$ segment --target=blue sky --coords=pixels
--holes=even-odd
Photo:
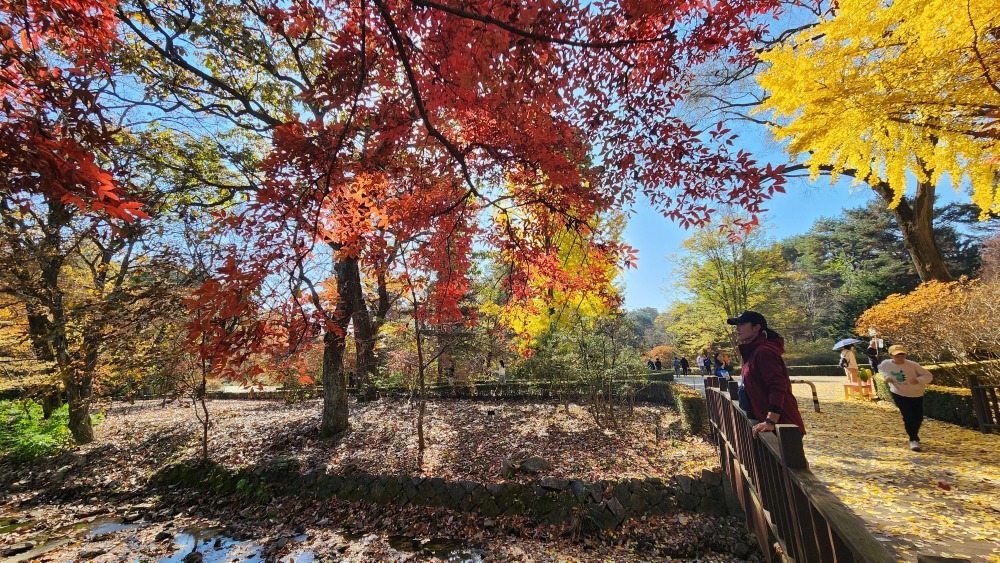
[[[679,252],[681,242],[692,234],[648,207],[637,209],[625,232],[625,240],[639,251],[638,267],[626,271],[622,278],[625,284],[625,309],[630,310],[645,307],[653,307],[662,312],[671,301],[679,297],[673,276],[673,265],[667,260],[670,256]],[[874,196],[874,192],[863,184],[851,188],[848,180],[831,187],[828,178],[821,177],[813,186],[803,179],[790,181],[785,194],[776,194],[769,203],[768,212],[760,219],[768,225],[768,234],[776,240],[807,232],[817,218],[837,216],[845,209],[863,206]],[[943,205],[953,201],[968,201],[968,196],[956,193],[948,184],[938,187],[939,204]]]

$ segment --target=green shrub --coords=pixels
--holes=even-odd
[[[812,341],[786,342],[786,347],[783,357],[787,364],[795,364],[799,366],[808,366],[829,364],[834,361],[839,361],[839,353],[830,349],[834,342],[824,339]]]
[[[970,389],[929,385],[924,396],[924,409],[926,416],[940,420],[971,428],[979,428],[975,413]]]
[[[68,426],[68,404],[54,411],[48,420],[42,419],[42,406],[31,400],[17,400],[15,401],[0,401],[0,453],[11,455],[20,460],[29,460],[52,454],[68,446],[73,441]]]
[[[636,385],[635,397],[636,401],[670,405],[676,406],[674,387],[671,383],[660,381],[652,381],[645,384]]]
[[[1000,384],[998,362],[994,360],[987,361],[956,363],[952,362],[925,366],[932,374],[936,385],[951,387],[966,387],[968,383],[968,375],[976,375],[979,379],[981,384]]]
[[[670,382],[674,381],[674,374],[671,372],[651,372],[645,377],[649,381]]]
[[[928,417],[962,426],[979,429],[976,418],[970,390],[963,388],[928,385],[924,395],[924,414]],[[880,399],[892,402],[891,392],[888,385],[882,377],[874,377],[876,393]]]
[[[707,403],[704,397],[698,392],[687,386],[674,384],[673,387],[673,396],[686,431],[691,434],[700,434],[707,431],[708,414],[707,409]]]
[[[787,369],[790,377],[815,376],[829,376],[844,375],[844,370],[838,365],[797,365],[793,366],[789,365]]]

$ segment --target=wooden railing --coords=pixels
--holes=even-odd
[[[748,529],[754,532],[768,561],[790,561],[806,563],[853,562],[889,563],[896,560],[868,531],[861,520],[835,496],[809,471],[802,444],[802,435],[796,425],[778,424],[773,433],[762,433],[754,440],[751,428],[759,421],[748,418],[736,402],[738,384],[715,377],[709,377],[704,381],[712,435],[718,447],[722,469],[727,474],[746,516]]]
[[[1000,386],[986,385],[980,385],[977,375],[968,376],[976,418],[982,433],[989,433],[993,431],[1000,431],[1000,401],[997,396],[1000,392]]]

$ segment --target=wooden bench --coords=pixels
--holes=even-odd
[[[844,384],[844,396],[846,400],[855,395],[861,398],[873,398],[873,389],[870,382],[853,382]]]

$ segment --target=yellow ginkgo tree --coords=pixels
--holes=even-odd
[[[821,173],[853,176],[890,201],[921,279],[950,280],[949,274],[933,236],[932,215],[936,187],[947,179],[957,189],[968,185],[983,217],[1000,214],[1000,160],[997,156],[1000,129],[1000,2],[975,0],[840,0],[827,16],[762,54],[764,69],[755,76],[769,96],[756,112],[772,115],[772,132],[794,158],[802,156],[814,179]],[[912,200],[904,194],[913,182],[917,186]]]

